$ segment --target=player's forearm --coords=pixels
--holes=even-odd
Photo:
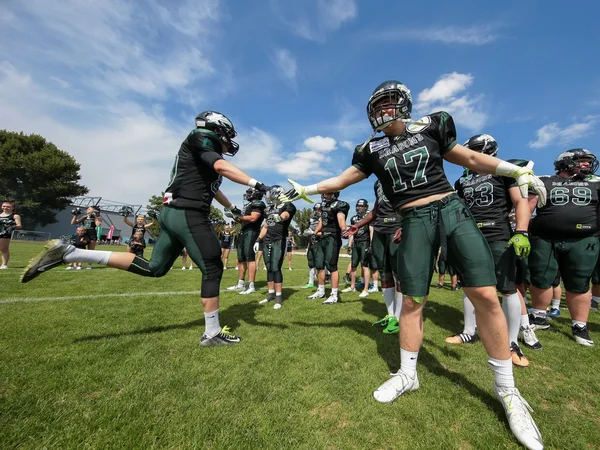
[[[233,205],[231,202],[222,191],[218,190],[215,194],[215,200],[224,207],[230,209]]]
[[[344,171],[343,173],[338,176],[327,179],[322,181],[317,184],[311,185],[306,187],[306,195],[312,195],[340,191],[351,185],[356,184],[367,177],[364,173],[352,166]]]
[[[531,213],[528,199],[523,198],[515,205],[516,227],[516,231],[527,231],[529,227],[530,217],[531,219]]]

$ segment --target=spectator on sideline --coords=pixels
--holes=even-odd
[[[2,270],[8,269],[8,264],[10,257],[9,249],[12,232],[16,229],[21,229],[22,227],[20,215],[15,214],[16,204],[14,201],[4,201],[2,204],[2,211],[0,214],[0,250],[2,257],[2,261],[0,268]]]

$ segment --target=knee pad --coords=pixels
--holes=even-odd
[[[274,280],[272,280],[276,283],[282,283],[283,281],[282,271],[281,270],[277,270],[279,271],[274,272]]]
[[[206,298],[219,297],[219,290],[221,279],[208,279],[204,278],[202,281],[201,292],[201,297]]]
[[[329,272],[334,272],[338,271],[338,267],[336,263],[336,265],[333,265],[326,263],[325,266]]]

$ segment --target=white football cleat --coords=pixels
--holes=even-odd
[[[339,297],[336,295],[332,294],[321,304],[326,305],[334,304],[339,302]]]
[[[274,310],[277,310],[282,308],[282,304],[280,303],[275,303],[273,307]]]
[[[530,413],[534,411],[521,395],[517,388],[509,388],[499,387],[494,383],[493,389],[496,396],[503,405],[512,433],[519,442],[528,449],[533,450],[541,450],[544,448],[541,435]]]
[[[370,291],[364,291],[359,294],[359,298],[364,298],[368,296]]]
[[[380,386],[373,394],[373,397],[378,401],[382,403],[387,403],[391,402],[404,393],[417,390],[419,387],[419,382],[417,374],[413,377],[411,377],[405,373],[400,369],[398,372],[391,374],[391,378]]]
[[[345,293],[356,292],[356,289],[352,287],[348,287],[344,289],[340,292]]]
[[[244,286],[243,284],[236,284],[236,285],[226,288],[227,291],[243,291],[245,287]],[[185,267],[181,269],[186,271]]]
[[[76,248],[58,238],[47,243],[45,249],[41,254],[32,260],[23,273],[21,277],[21,282],[26,283],[37,277],[42,273],[60,265],[64,264],[64,257]]]
[[[307,297],[307,298],[311,300],[315,299],[324,298],[325,296],[325,292],[323,291],[317,290],[315,293]]]
[[[247,289],[240,292],[239,294],[242,295],[247,295],[256,292],[256,291],[254,287],[248,287]]]

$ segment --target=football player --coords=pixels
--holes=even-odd
[[[264,217],[264,213],[266,206],[262,200],[263,196],[263,192],[253,188],[249,188],[244,195],[245,200],[247,204],[245,208],[243,216],[234,219],[241,223],[242,227],[237,244],[238,272],[238,280],[237,284],[226,289],[230,291],[240,291],[240,294],[246,295],[256,292],[254,284],[257,270],[256,255],[257,251],[254,250],[254,244],[259,235]],[[244,286],[246,271],[248,271],[248,283],[247,287]]]
[[[595,155],[588,150],[577,148],[561,153],[554,162],[555,175],[541,178],[547,189],[549,202],[543,207],[538,206],[537,213],[531,224],[531,251],[528,261],[531,280],[532,311],[531,324],[540,330],[549,327],[546,311],[552,300],[552,282],[560,271],[566,294],[566,300],[572,319],[572,335],[577,343],[586,346],[593,346],[594,342],[589,335],[587,325],[591,299],[589,286],[594,268],[597,263],[600,244],[598,242],[598,214],[600,183],[597,178],[592,176],[598,168],[599,163]]]
[[[266,219],[254,246],[255,253],[262,246],[265,263],[267,267],[267,273],[268,293],[267,297],[259,302],[259,304],[266,304],[271,301],[275,300],[274,309],[280,309],[282,306],[282,287],[283,283],[282,266],[287,248],[286,244],[287,240],[289,226],[296,212],[296,207],[291,203],[284,203],[280,202],[279,197],[283,192],[283,187],[276,185],[267,193],[266,198],[268,206],[265,212]]]
[[[529,362],[522,352],[518,344],[519,330],[523,329],[525,339],[529,346],[537,349],[542,348],[529,325],[526,307],[517,290],[516,281],[517,257],[527,257],[530,250],[528,230],[531,213],[528,198],[523,197],[514,179],[495,175],[481,174],[466,168],[454,185],[459,196],[465,202],[483,235],[487,241],[493,256],[497,282],[496,289],[502,294],[502,306],[508,325],[508,345],[511,350],[512,363],[521,367],[527,367]],[[446,342],[454,344],[473,342],[475,338],[475,310],[466,292],[463,297],[465,330],[461,333],[447,338]],[[498,152],[498,145],[496,140],[488,134],[477,134],[463,144],[466,148],[495,157]],[[514,206],[516,221],[516,230],[512,233],[509,214]],[[513,160],[512,162],[524,168],[530,162],[522,160]]]
[[[490,357],[488,361],[494,375],[493,391],[504,407],[512,433],[523,445],[537,449],[543,448],[542,438],[514,381],[506,320],[496,296],[496,281],[491,251],[471,215],[446,178],[443,167],[444,160],[480,173],[486,173],[515,178],[524,198],[530,187],[537,193],[540,206],[545,203],[545,187],[529,168],[523,168],[488,155],[470,150],[456,142],[456,129],[452,118],[447,112],[437,112],[410,123],[412,103],[410,92],[404,84],[393,80],[380,84],[370,97],[367,107],[368,117],[375,134],[381,130],[385,134],[356,148],[351,166],[340,175],[309,186],[303,186],[290,180],[293,188],[284,195],[284,199],[291,200],[328,192],[336,192],[360,181],[374,173],[382,183],[384,194],[402,217],[402,238],[398,252],[398,272],[404,298],[400,319],[400,370],[373,393],[377,401],[389,403],[404,393],[419,389],[416,364],[423,337],[423,306],[427,300],[434,260],[439,247],[465,283],[463,288],[475,306],[482,341]]]
[[[2,211],[0,214],[0,250],[2,261],[0,266],[0,270],[8,269],[8,264],[10,257],[9,248],[12,236],[12,232],[16,229],[21,229],[22,225],[20,215],[15,214],[15,207],[16,203],[13,201],[4,201],[2,204]]]
[[[320,248],[318,244],[318,237],[314,234],[321,216],[321,203],[315,203],[313,206],[313,211],[309,219],[309,226],[307,230],[305,230],[304,235],[308,237],[307,254],[307,261],[309,269],[309,279],[307,284],[303,288],[314,288],[314,282],[316,274],[315,263],[317,258],[317,254]]]
[[[397,281],[396,256],[401,235],[400,218],[384,195],[379,179],[374,184],[376,201],[373,210],[369,213],[358,223],[349,227],[343,236],[349,236],[357,232],[360,227],[370,224],[373,230],[371,242],[373,269],[378,271],[381,276],[382,290],[387,312],[386,316],[375,322],[373,326],[383,328],[383,334],[394,334],[399,332],[399,320],[402,304],[402,295],[400,286]]]
[[[356,233],[348,234],[349,240],[348,245],[351,249],[351,270],[350,274],[351,282],[350,286],[342,291],[344,293],[356,291],[356,269],[360,263],[362,270],[362,276],[364,281],[363,290],[358,296],[363,299],[369,295],[368,289],[370,277],[370,260],[371,248],[370,229],[369,224],[359,227]],[[355,225],[361,221],[368,213],[368,201],[365,199],[359,199],[356,204],[356,214],[350,220],[351,225]]]
[[[219,318],[219,289],[223,271],[219,241],[213,231],[209,216],[210,208],[213,198],[226,208],[226,213],[240,218],[242,212],[233,205],[219,189],[224,177],[234,182],[252,187],[265,193],[271,188],[254,179],[226,160],[222,156],[235,156],[240,146],[233,140],[237,134],[231,121],[225,115],[212,111],[204,111],[195,118],[195,127],[184,140],[176,156],[169,183],[165,191],[162,210],[159,218],[161,230],[149,261],[132,253],[101,251],[80,250],[59,240],[55,240],[48,244],[47,250],[38,257],[25,269],[21,281],[25,283],[54,267],[75,261],[103,264],[147,277],[161,277],[166,275],[184,247],[202,272],[201,293],[206,328],[200,339],[200,346],[210,346],[240,343],[240,338],[232,334],[227,327],[221,328]]]
[[[338,266],[339,253],[342,243],[342,233],[346,227],[346,218],[349,211],[349,206],[346,202],[339,200],[339,191],[323,193],[321,200],[321,215],[319,222],[315,231],[315,235],[319,237],[319,249],[315,263],[315,267],[318,275],[318,287],[315,293],[308,297],[308,299],[316,299],[325,297],[325,279],[326,277],[325,268],[330,272],[332,290],[330,296],[322,303],[328,305],[337,303],[341,300],[338,292],[339,284],[339,275]]]

